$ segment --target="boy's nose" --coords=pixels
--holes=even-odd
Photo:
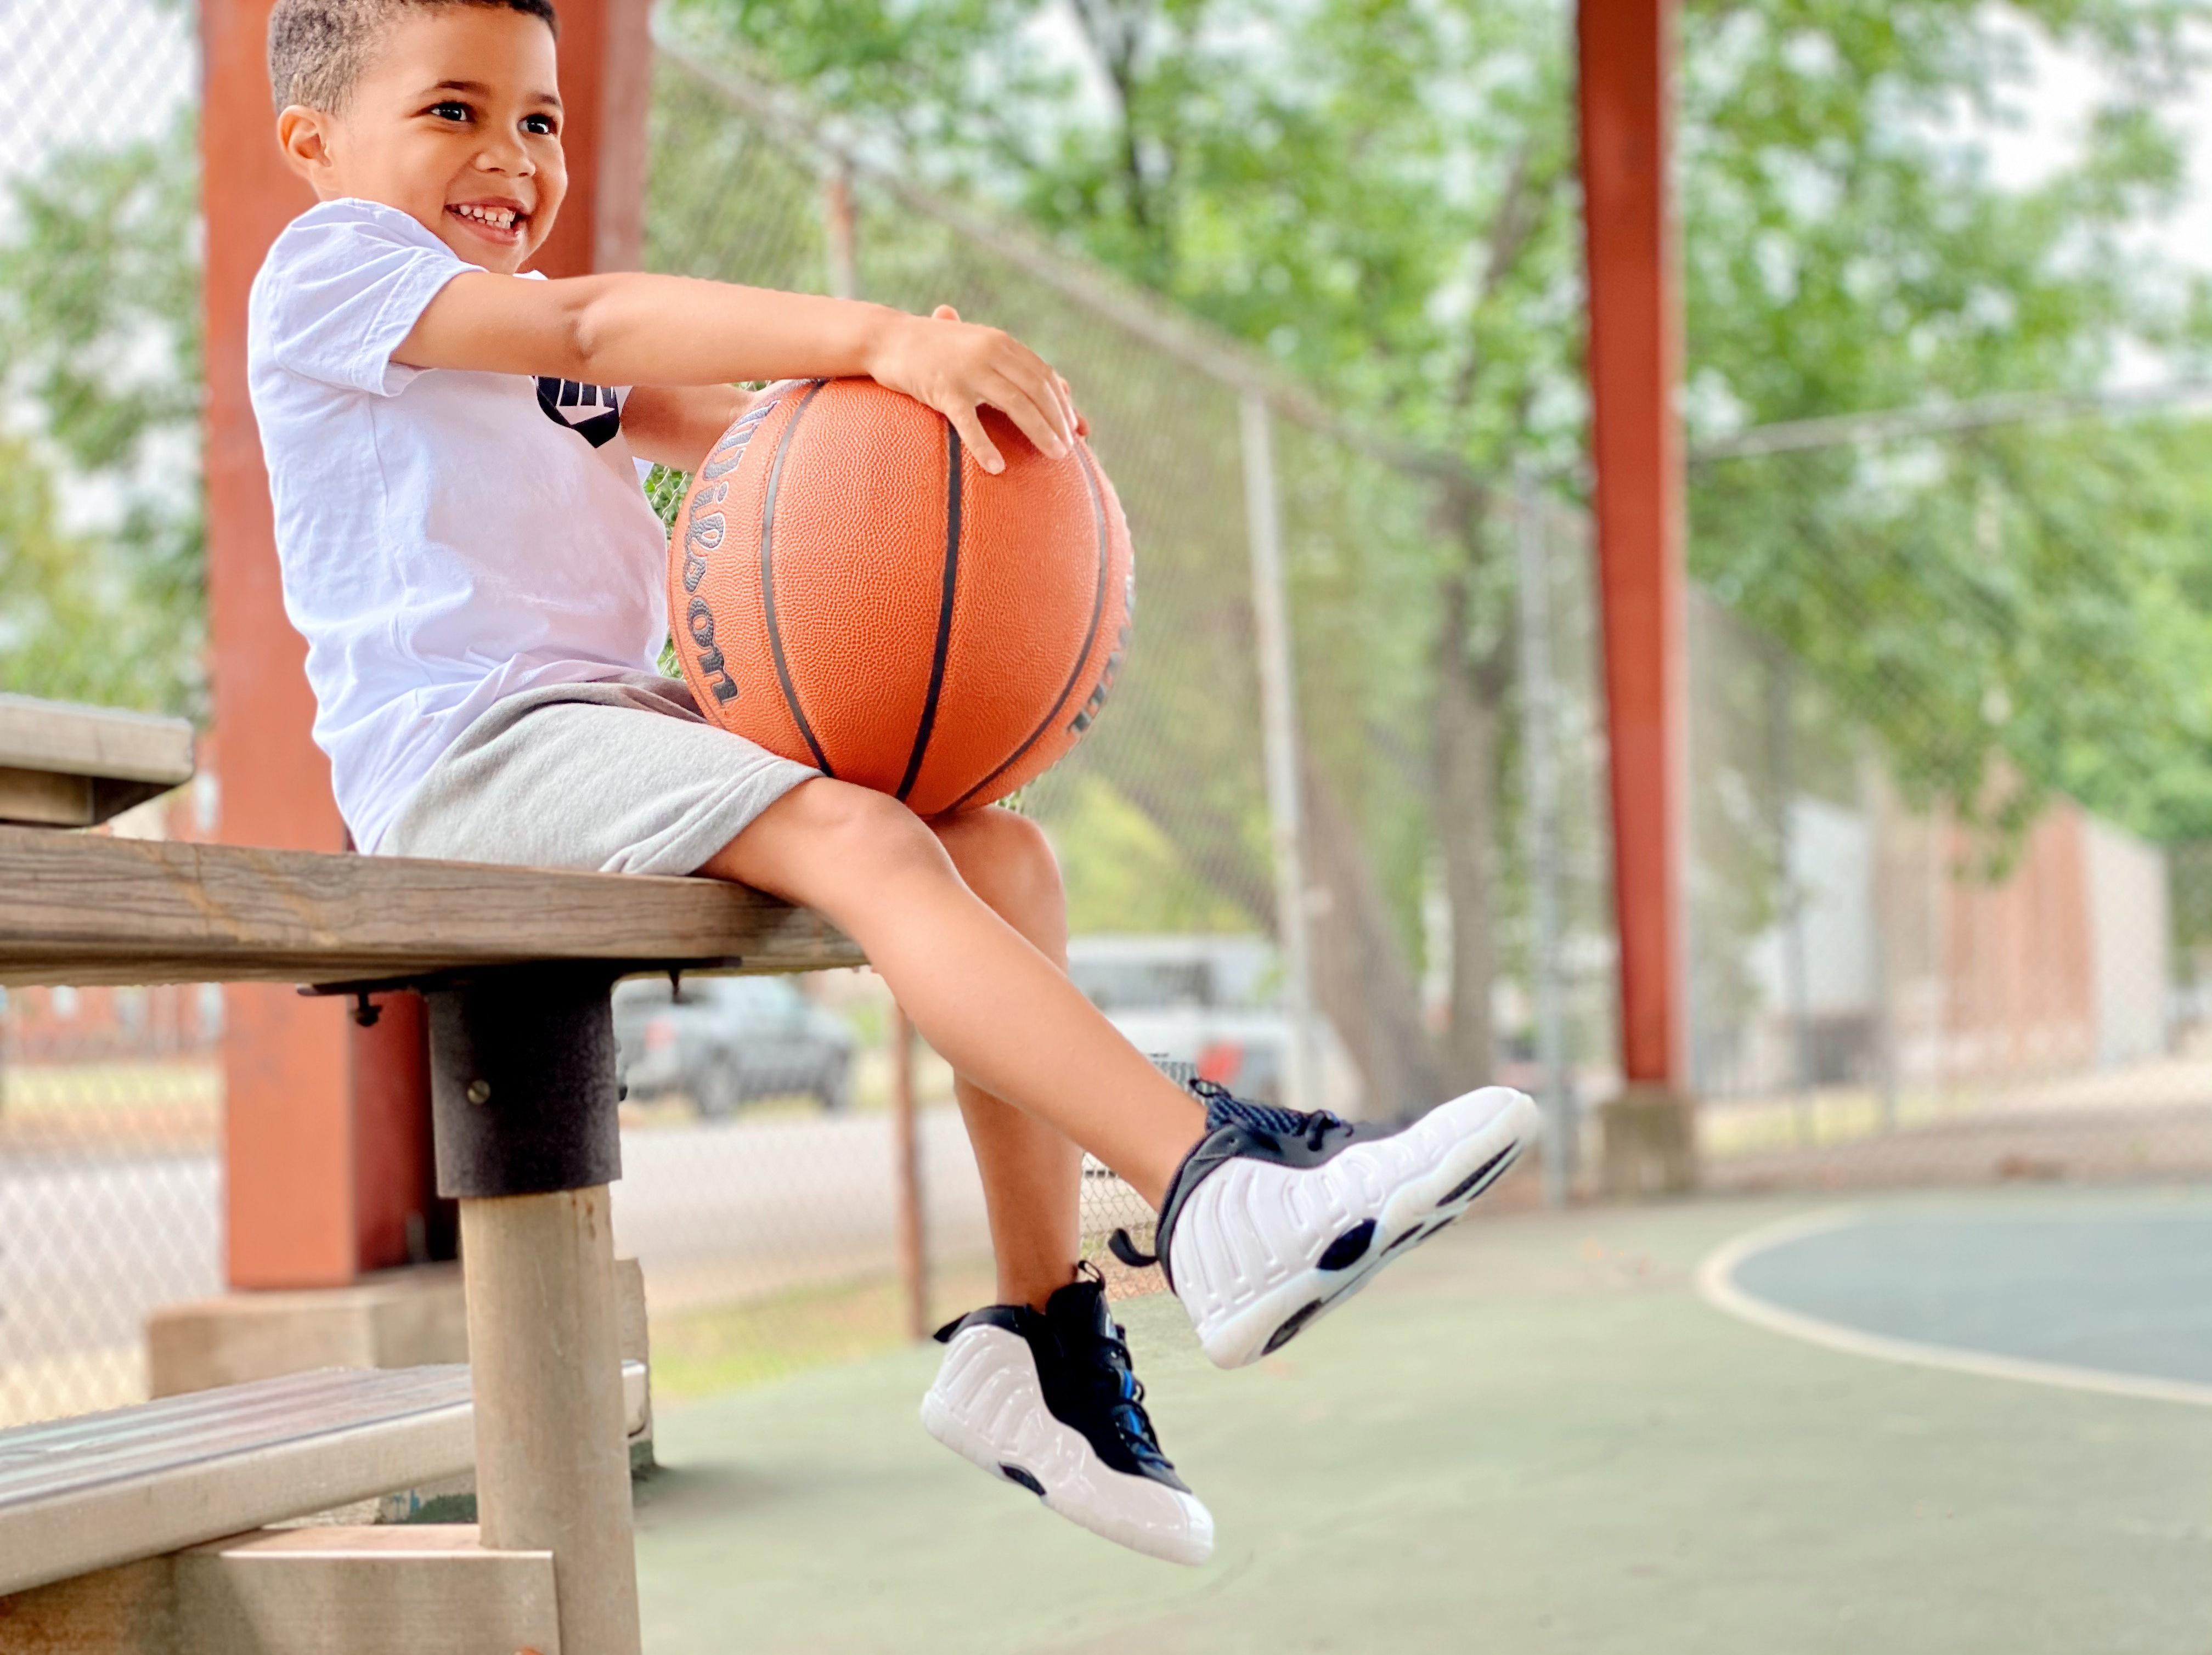
[[[536,170],[526,149],[511,137],[504,141],[489,141],[479,153],[477,164],[483,170],[514,176],[529,176]]]

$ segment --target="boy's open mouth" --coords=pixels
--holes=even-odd
[[[509,203],[477,202],[447,204],[446,214],[457,219],[472,232],[495,245],[509,246],[518,244],[528,219],[527,213]]]

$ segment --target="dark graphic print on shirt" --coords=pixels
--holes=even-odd
[[[579,433],[594,449],[602,446],[618,434],[621,427],[621,409],[614,388],[543,376],[536,379],[538,404],[548,417]]]

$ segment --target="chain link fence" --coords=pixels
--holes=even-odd
[[[2185,590],[2158,579],[2160,564],[2212,530],[2212,504],[2193,488],[2212,429],[2189,421],[2091,415],[2065,423],[1817,448],[1720,460],[1701,469],[1692,563],[1707,581],[1692,604],[1692,1059],[1708,1180],[1729,1185],[1885,1185],[2014,1179],[2198,1178],[2212,1168],[2212,1055],[2203,1033],[2198,932],[2209,868],[2188,828],[2203,748]]]
[[[187,710],[198,696],[196,32],[190,8],[131,0],[75,0],[63,7],[0,0],[0,690]],[[156,1306],[216,1292],[220,1275],[220,991],[191,987],[23,989],[0,993],[0,1425],[118,1404],[144,1394],[143,1323]],[[211,783],[131,811],[116,829],[147,836],[193,836],[212,820]]]
[[[221,991],[213,985],[141,988],[33,988],[0,991],[0,1426],[141,1400],[147,1385],[143,1335],[149,1312],[220,1291]],[[118,817],[116,830],[144,837],[188,837],[208,795],[186,789]]]

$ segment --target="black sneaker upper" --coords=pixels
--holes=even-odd
[[[1124,1263],[1136,1268],[1158,1262],[1173,1287],[1170,1247],[1174,1225],[1189,1193],[1209,1174],[1231,1160],[1249,1157],[1298,1169],[1322,1164],[1359,1139],[1387,1137],[1404,1129],[1403,1124],[1350,1123],[1327,1111],[1300,1112],[1236,1098],[1218,1083],[1201,1079],[1188,1082],[1188,1088],[1206,1103],[1207,1133],[1184,1157],[1170,1182],[1157,1223],[1154,1254],[1146,1255],[1137,1249],[1126,1229],[1117,1229],[1109,1239],[1109,1249]]]
[[[938,1330],[936,1339],[946,1343],[969,1325],[994,1325],[1019,1335],[1030,1348],[1047,1409],[1057,1421],[1083,1434],[1103,1462],[1119,1473],[1146,1476],[1186,1493],[1188,1489],[1161,1449],[1143,1404],[1144,1385],[1134,1376],[1123,1330],[1109,1313],[1103,1280],[1086,1264],[1087,1274],[1052,1294],[1042,1313],[1027,1306],[994,1305],[970,1312]]]

